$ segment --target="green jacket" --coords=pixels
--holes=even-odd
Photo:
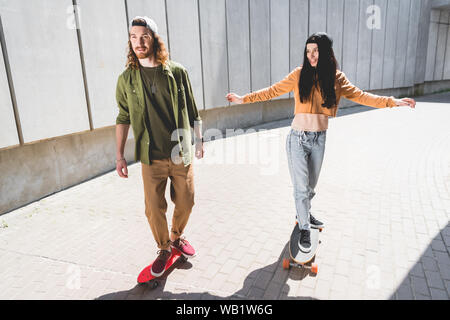
[[[151,164],[149,152],[151,143],[149,135],[149,124],[144,97],[143,85],[140,70],[133,69],[129,67],[119,76],[116,89],[116,98],[119,110],[119,113],[116,119],[116,124],[131,124],[135,140],[135,161],[140,161],[146,164]],[[180,64],[173,61],[168,61],[163,67],[163,72],[167,75],[171,94],[172,106],[176,124],[178,144],[179,149],[177,151],[186,167],[192,162],[194,153],[193,148],[193,136],[191,130],[197,123],[201,123],[201,119],[198,112],[194,98],[190,81],[186,69]]]

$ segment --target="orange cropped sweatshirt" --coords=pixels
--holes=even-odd
[[[365,92],[353,85],[347,78],[344,73],[339,70],[336,73],[335,89],[336,95],[336,105],[331,108],[321,107],[324,102],[319,89],[314,85],[312,89],[311,98],[303,103],[300,101],[299,88],[299,83],[301,67],[297,67],[281,81],[271,86],[245,95],[243,98],[244,103],[250,103],[269,100],[294,90],[295,109],[294,114],[302,113],[323,114],[334,117],[336,116],[338,105],[341,97],[351,100],[359,104],[379,108],[392,107],[396,106],[395,97],[380,96]]]

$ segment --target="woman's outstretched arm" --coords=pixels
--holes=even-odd
[[[416,103],[414,99],[409,98],[397,99],[391,95],[390,97],[384,96],[380,96],[373,94],[365,92],[352,84],[347,78],[343,72],[341,72],[338,78],[338,81],[340,85],[341,95],[347,99],[351,100],[359,104],[373,107],[378,108],[382,108],[400,106],[409,106],[414,109]]]
[[[282,80],[275,84],[269,87],[241,96],[234,93],[230,93],[226,95],[228,101],[240,104],[245,103],[250,103],[262,101],[266,101],[274,98],[280,96],[293,90],[298,83],[300,69],[299,67],[294,70]]]

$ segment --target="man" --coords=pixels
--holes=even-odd
[[[165,46],[158,33],[156,22],[149,18],[136,16],[131,22],[129,32],[127,69],[119,76],[116,92],[119,113],[116,119],[116,170],[120,177],[128,178],[127,162],[124,157],[124,150],[130,124],[133,130],[135,141],[135,161],[141,161],[145,198],[145,213],[155,240],[159,249],[158,256],[154,262],[151,271],[153,276],[157,277],[163,274],[172,247],[178,248],[187,258],[195,255],[195,250],[182,235],[194,204],[193,157],[191,127],[195,130],[195,154],[198,159],[203,158],[204,150],[201,129],[201,120],[194,99],[191,86],[186,69],[178,63],[169,60]],[[170,190],[171,198],[175,205],[170,235],[166,218],[167,204],[164,194],[169,176],[171,181]]]

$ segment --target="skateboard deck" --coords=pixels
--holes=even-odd
[[[148,283],[152,288],[156,288],[159,282],[155,281],[163,276],[158,277],[154,277],[151,273],[152,264],[150,264],[141,271],[138,277],[137,281],[139,284]],[[183,262],[187,260],[178,249],[172,248],[171,251],[171,255],[166,265],[164,273],[179,259]]]
[[[302,252],[299,247],[298,242],[300,238],[300,230],[297,223],[296,223],[291,235],[289,243],[289,249],[290,259],[283,259],[283,268],[288,270],[291,266],[304,268],[306,269],[310,269],[313,273],[317,274],[318,270],[318,265],[314,263],[307,265],[316,255],[319,243],[319,234],[323,229],[317,229],[311,228],[311,248],[310,252],[306,253]]]

